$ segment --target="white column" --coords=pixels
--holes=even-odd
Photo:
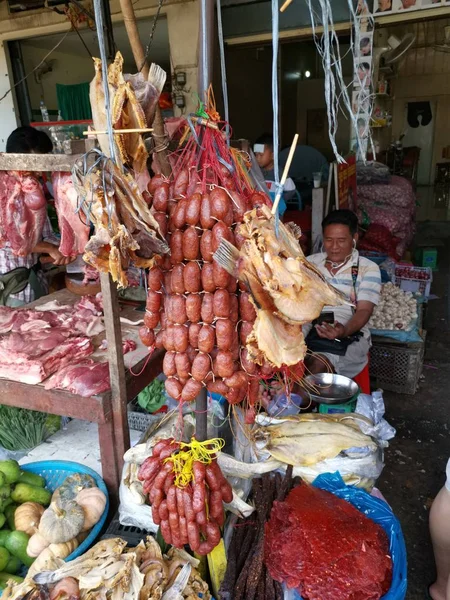
[[[17,127],[18,123],[14,106],[14,101],[13,92],[10,92],[0,103],[0,152],[4,152],[6,147],[6,141],[11,132]],[[6,42],[0,42],[0,98],[11,88],[11,82],[8,68],[7,51]]]

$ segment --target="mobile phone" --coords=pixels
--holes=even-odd
[[[317,324],[328,323],[333,325],[335,321],[335,317],[334,312],[322,312],[318,318],[317,319]]]

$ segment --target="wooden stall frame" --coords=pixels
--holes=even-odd
[[[139,362],[134,369],[141,375],[135,376],[126,373],[124,363],[122,348],[122,340],[117,289],[109,274],[101,274],[101,286],[104,308],[104,318],[106,334],[111,385],[111,391],[97,396],[86,398],[62,391],[46,390],[41,386],[33,386],[0,378],[0,400],[2,404],[35,410],[94,422],[98,424],[103,477],[109,489],[112,507],[118,507],[118,493],[123,465],[123,456],[130,444],[126,405],[162,371],[163,351],[156,351],[142,373],[141,372],[147,358]],[[0,171],[11,170],[37,172],[52,172],[56,171],[69,172],[82,155],[62,155],[12,154],[0,153]]]

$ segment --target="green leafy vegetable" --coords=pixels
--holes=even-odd
[[[157,379],[155,379],[143,390],[138,394],[138,403],[141,408],[150,413],[153,413],[160,409],[165,402],[165,389],[164,382]]]
[[[55,429],[56,425],[55,417],[51,416],[41,412],[0,405],[0,446],[10,451],[27,450],[35,447],[60,428]],[[61,417],[56,417],[59,421]]]

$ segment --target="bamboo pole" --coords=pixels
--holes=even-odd
[[[140,39],[134,10],[133,5],[131,0],[120,0],[120,5],[123,16],[124,22],[136,65],[138,70],[142,69],[143,74],[146,80],[149,73],[149,66],[146,60],[144,48]],[[153,124],[148,124],[153,126],[155,137],[159,140],[163,140],[165,136],[164,122],[161,113],[159,105],[157,105]],[[161,149],[157,154],[162,173],[168,178],[171,174],[171,169],[167,154],[167,149]]]
[[[280,182],[280,186],[274,201],[272,209],[272,214],[276,213],[281,196],[283,192],[283,187],[285,183],[288,176],[289,171],[295,150],[297,146],[299,136],[296,132],[290,150]]]

